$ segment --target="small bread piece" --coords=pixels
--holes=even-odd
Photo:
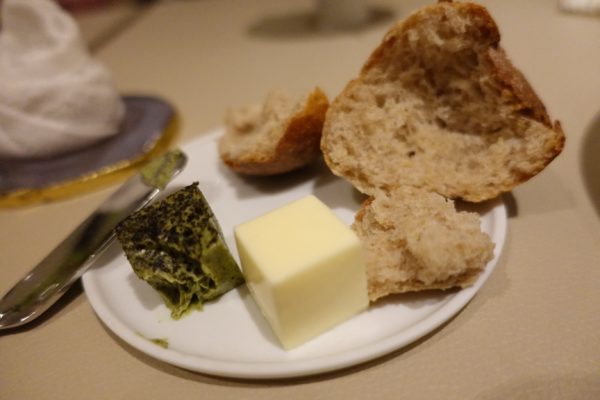
[[[475,202],[493,198],[537,174],[562,151],[565,138],[559,122],[552,122],[544,106],[521,73],[512,65],[499,45],[500,35],[497,26],[485,8],[471,3],[441,2],[435,5],[423,8],[392,27],[364,65],[358,78],[350,82],[332,103],[325,122],[321,146],[326,163],[335,174],[347,179],[360,191],[371,195],[376,189],[387,189],[401,185],[422,187],[450,198],[460,198]]]
[[[388,192],[379,192],[365,202],[356,216],[352,229],[356,232],[364,247],[368,284],[369,297],[371,301],[393,293],[400,293],[430,289],[447,289],[457,287],[465,287],[473,284],[485,266],[493,257],[494,245],[488,235],[481,231],[479,215],[471,212],[457,212],[453,202],[435,193],[412,187],[400,187]]]
[[[284,173],[305,166],[319,157],[321,153],[319,145],[326,112],[329,105],[327,97],[320,88],[315,88],[312,92],[297,101],[284,92],[276,91],[269,93],[263,105],[252,105],[227,113],[225,122],[226,131],[219,143],[219,153],[222,160],[232,169],[240,174],[253,175],[271,175]]]

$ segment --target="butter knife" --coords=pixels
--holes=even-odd
[[[151,161],[121,186],[35,267],[11,289],[4,296],[0,301],[0,329],[14,328],[26,324],[39,316],[60,298],[75,281],[81,277],[84,273],[115,238],[114,227],[129,215],[150,202],[185,166],[188,158],[179,150],[174,150]]]

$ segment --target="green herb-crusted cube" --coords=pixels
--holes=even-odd
[[[205,198],[198,187],[198,183],[194,183],[132,214],[117,226],[116,235],[136,275],[157,290],[171,311],[171,316],[177,319],[192,308],[200,308],[204,302],[214,299],[243,283],[243,277],[238,266],[227,247],[217,220]]]

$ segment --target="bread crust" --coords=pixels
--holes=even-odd
[[[522,73],[510,61],[502,47],[498,46],[489,49],[488,52],[489,61],[492,67],[492,71],[498,81],[505,89],[502,93],[506,96],[511,96],[515,99],[514,103],[515,111],[525,117],[538,121],[556,133],[546,144],[542,162],[538,164],[537,168],[532,169],[528,174],[517,174],[513,185],[504,188],[499,192],[509,191],[515,186],[528,180],[540,172],[555,158],[562,152],[565,144],[566,138],[560,122],[557,120],[553,122],[548,114],[545,106]],[[484,200],[491,196],[491,194],[483,196],[479,196]]]
[[[478,202],[493,198],[534,176],[545,168],[564,149],[565,137],[559,121],[552,122],[542,102],[524,76],[510,61],[500,45],[500,33],[495,22],[485,8],[475,4],[444,1],[435,5],[424,7],[390,29],[380,44],[372,53],[363,66],[358,77],[350,81],[343,90],[333,101],[327,115],[321,142],[321,148],[326,162],[334,173],[349,180],[360,191],[369,194],[376,189],[388,189],[397,185],[408,184],[426,188],[451,198],[461,198],[468,201]],[[469,182],[465,179],[458,185],[436,173],[435,181],[425,177],[420,180],[411,178],[411,168],[407,168],[398,174],[398,181],[379,179],[379,167],[368,171],[358,162],[343,158],[348,155],[361,153],[367,159],[369,148],[344,144],[347,148],[340,152],[339,127],[338,121],[343,118],[355,118],[346,113],[350,101],[359,102],[353,97],[367,86],[376,87],[394,78],[379,78],[382,82],[373,81],[374,71],[396,68],[401,70],[408,61],[392,57],[413,29],[422,24],[432,15],[443,13],[449,10],[472,22],[466,29],[478,30],[469,34],[477,37],[479,59],[486,71],[490,82],[497,92],[497,101],[511,108],[509,118],[519,120],[518,124],[539,123],[548,130],[538,151],[532,152],[532,156],[515,166],[506,166],[502,173],[507,177],[488,182],[483,177],[477,181]],[[407,157],[403,154],[388,156],[388,163],[398,163]],[[464,135],[490,135],[486,132],[474,132],[464,128]],[[524,133],[519,139],[525,147],[529,138]],[[450,159],[451,155],[441,153],[432,158]],[[366,135],[357,128],[352,135]],[[459,154],[456,158],[457,163],[462,161]],[[382,157],[378,153],[371,157]]]
[[[327,96],[318,86],[309,95],[303,108],[287,119],[283,134],[272,152],[267,153],[261,152],[247,153],[240,157],[230,157],[225,151],[220,151],[220,155],[223,162],[236,172],[241,174],[258,176],[279,174],[288,172],[311,163],[321,155],[320,142],[325,117],[329,104]]]

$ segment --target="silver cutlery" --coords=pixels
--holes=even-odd
[[[105,201],[35,267],[0,299],[0,329],[14,328],[25,324],[37,318],[61,297],[73,283],[78,280],[115,238],[114,227],[129,215],[147,204],[184,168],[187,161],[186,155],[179,150],[174,150],[151,161],[140,169],[140,171],[128,180]]]

